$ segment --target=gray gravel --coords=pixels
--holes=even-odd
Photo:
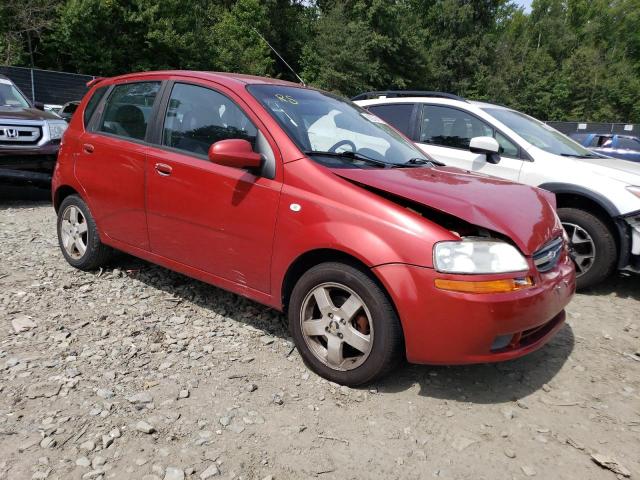
[[[640,278],[615,278],[597,290],[577,296],[569,308],[568,323],[548,346],[525,358],[501,364],[454,367],[404,366],[380,383],[358,390],[330,384],[307,370],[292,347],[281,314],[224,291],[124,255],[117,256],[110,267],[95,273],[82,273],[68,266],[57,249],[54,212],[42,192],[28,198],[12,190],[12,199],[0,192],[0,478],[15,479],[303,479],[420,479],[427,478],[474,479],[530,478],[577,479],[640,478]]]

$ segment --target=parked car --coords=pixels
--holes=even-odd
[[[66,123],[54,113],[43,111],[41,104],[33,105],[14,83],[7,77],[0,75],[0,183],[30,183],[48,187],[51,182],[51,178],[62,136],[67,127]]]
[[[444,164],[540,187],[554,193],[557,199],[558,214],[571,241],[572,256],[576,264],[578,288],[586,288],[601,282],[617,269],[640,272],[640,164],[623,161],[614,162],[588,150],[551,127],[523,113],[501,106],[483,102],[469,101],[451,94],[436,92],[368,92],[355,98],[356,102],[395,127],[415,142],[425,152]],[[473,148],[477,137],[485,143],[498,144],[501,157],[498,161]],[[496,208],[503,208],[504,204],[496,203]]]
[[[85,271],[103,265],[113,247],[287,312],[292,335],[303,360],[315,371],[333,381],[350,385],[364,384],[388,372],[404,353],[410,362],[455,364],[508,360],[539,349],[564,324],[564,309],[575,291],[575,274],[551,194],[542,190],[451,168],[440,168],[391,127],[352,103],[323,92],[283,81],[242,75],[177,71],[132,74],[99,81],[83,99],[67,130],[53,180],[53,202],[58,216],[57,227],[61,252],[70,264]]]
[[[640,162],[640,138],[629,135],[588,133],[574,133],[569,136],[577,142],[593,151],[607,156],[636,162]]]
[[[63,105],[57,113],[58,115],[66,121],[69,122],[71,118],[75,112],[77,108],[81,101],[71,101]]]

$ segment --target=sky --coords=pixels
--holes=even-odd
[[[530,9],[532,0],[515,0],[515,3],[524,7],[526,12],[530,12]]]

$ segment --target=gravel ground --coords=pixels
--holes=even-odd
[[[290,341],[281,315],[255,303],[159,267],[120,254],[109,268],[93,273],[78,272],[65,263],[57,247],[54,215],[46,193],[0,189],[0,478],[15,479],[271,479],[421,479],[435,477],[478,480],[512,478],[575,479],[640,478],[640,277],[616,277],[596,291],[578,295],[569,307],[568,323],[546,347],[525,358],[501,364],[457,367],[404,366],[378,384],[359,390],[332,385],[306,369]]]

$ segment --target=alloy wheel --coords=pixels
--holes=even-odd
[[[345,371],[355,369],[364,363],[371,352],[373,344],[373,324],[370,312],[361,298],[351,289],[343,284],[335,283],[323,283],[314,288],[307,294],[302,303],[300,317],[301,330],[306,344],[316,358],[329,367],[335,370]]]
[[[562,224],[569,239],[570,253],[573,261],[576,267],[576,276],[579,277],[585,274],[594,265],[596,254],[596,249],[594,241],[588,232],[583,228],[576,224],[563,222]]]
[[[60,229],[63,247],[68,255],[75,260],[82,258],[86,251],[88,242],[88,226],[85,218],[80,209],[74,205],[70,205],[63,211]]]

